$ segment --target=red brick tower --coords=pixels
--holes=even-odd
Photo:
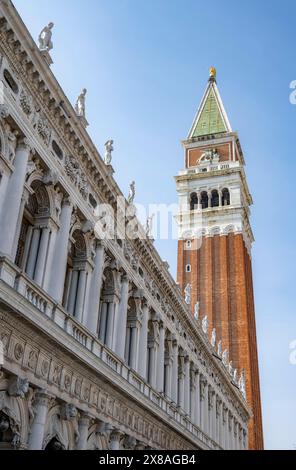
[[[207,315],[209,322],[209,333],[215,327],[217,341],[222,340],[223,350],[227,349],[234,369],[245,371],[246,393],[247,399],[254,416],[250,422],[249,433],[249,449],[263,449],[263,438],[258,365],[252,272],[251,249],[253,237],[249,219],[252,200],[248,187],[244,170],[244,159],[237,134],[231,128],[216,83],[216,72],[212,67],[208,85],[187,139],[183,143],[185,154],[185,167],[176,178],[180,209],[179,219],[180,235],[178,246],[178,281],[183,293],[186,286],[191,285],[191,300],[192,310],[202,318]]]

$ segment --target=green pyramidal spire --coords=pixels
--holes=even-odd
[[[210,68],[210,77],[208,85],[191,129],[189,136],[191,138],[214,134],[230,132],[232,131],[222,102],[216,82],[216,72],[214,68]]]

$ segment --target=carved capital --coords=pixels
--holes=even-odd
[[[49,407],[51,403],[55,400],[55,397],[51,394],[49,393],[45,390],[38,390],[35,392],[34,401],[34,407],[35,409],[41,406],[44,406]]]
[[[92,420],[93,420],[92,416],[87,413],[84,412],[79,415],[79,425],[82,426],[89,426]]]
[[[31,142],[26,137],[22,137],[18,139],[17,146],[17,151],[19,151],[23,150],[28,152],[29,153],[34,154],[35,152],[35,150]]]

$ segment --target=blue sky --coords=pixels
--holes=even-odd
[[[53,71],[70,100],[74,102],[82,87],[88,88],[87,115],[90,124],[89,133],[102,153],[105,140],[114,138],[114,158],[115,178],[124,192],[133,178],[137,184],[137,201],[143,203],[173,203],[177,200],[173,176],[183,167],[183,156],[180,140],[186,137],[206,84],[209,66],[216,66],[218,85],[233,128],[238,131],[246,160],[248,181],[254,200],[252,223],[256,241],[253,251],[254,276],[265,442],[267,449],[296,449],[296,366],[289,363],[289,343],[296,338],[295,291],[296,249],[295,245],[296,215],[294,210],[296,157],[295,144],[296,106],[289,103],[289,83],[296,78],[295,43],[295,27],[296,5],[295,1],[243,2],[214,0],[207,2],[196,0],[53,0],[14,0],[15,4],[35,39],[46,22],[54,21]],[[176,241],[157,242],[161,256],[169,262],[174,276],[176,268]]]

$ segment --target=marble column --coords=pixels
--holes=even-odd
[[[23,217],[24,211],[26,204],[28,201],[29,195],[27,191],[25,190],[22,196],[17,223],[16,230],[14,237],[14,241],[12,253],[12,259],[15,260],[19,241],[22,224]]]
[[[130,329],[130,366],[133,370],[137,371],[138,365],[138,359],[139,339],[139,322],[136,320],[133,324]]]
[[[34,279],[37,284],[42,287],[43,283],[43,280],[45,272],[46,260],[48,252],[49,241],[50,237],[50,229],[47,227],[45,227],[41,229],[40,241],[39,246],[34,275]]]
[[[165,331],[164,326],[162,321],[160,321],[159,324],[159,345],[158,350],[157,371],[157,388],[158,392],[163,393],[164,391],[164,363],[165,341]]]
[[[211,436],[214,441],[218,442],[216,431],[217,425],[216,427],[217,422],[216,403],[216,393],[213,393],[212,402],[212,431]]]
[[[209,431],[209,396],[208,389],[209,391],[209,386],[206,382],[205,388],[205,392],[204,409],[204,430],[208,435]]]
[[[223,191],[219,190],[219,207],[223,206],[222,205],[222,192]]]
[[[177,341],[173,338],[172,349],[172,383],[171,387],[172,395],[172,400],[177,406],[178,400],[178,345]]]
[[[184,362],[184,410],[188,416],[189,414],[190,416],[190,363],[189,356],[186,356]]]
[[[77,321],[81,322],[82,320],[85,302],[86,285],[87,279],[87,273],[86,269],[83,269],[79,271],[78,283],[77,286],[77,291],[75,307],[75,311],[74,315],[77,320]]]
[[[195,417],[196,397],[196,374],[195,370],[191,369],[190,374],[190,414],[191,420],[194,424],[195,422]]]
[[[142,309],[142,319],[140,332],[139,347],[139,351],[138,370],[139,374],[145,379],[147,378],[147,364],[148,342],[148,329],[149,309],[148,304],[144,301]]]
[[[83,413],[80,417],[78,422],[79,438],[77,444],[77,450],[87,450],[87,443],[89,431],[89,428],[91,420],[91,416],[85,413]]]
[[[3,203],[5,200],[6,193],[10,176],[10,170],[6,170],[6,169],[0,171],[0,220],[2,220],[2,216],[1,213],[3,209]]]
[[[126,341],[127,319],[128,298],[129,294],[129,279],[125,274],[121,280],[121,295],[119,304],[118,308],[117,323],[117,331],[115,347],[115,351],[123,360],[125,357],[125,345]]]
[[[199,427],[201,427],[201,423],[200,418],[201,418],[200,407],[200,374],[198,370],[196,370],[196,385],[195,406],[194,423]]]
[[[208,207],[211,208],[212,206],[212,196],[211,191],[208,191]]]
[[[167,398],[172,399],[172,371],[173,359],[171,355],[167,355],[169,356],[165,358],[165,394]]]
[[[115,316],[116,302],[115,297],[113,301],[108,303],[107,317],[106,326],[106,335],[105,340],[106,346],[112,349],[113,345],[114,322]]]
[[[17,228],[17,225],[23,192],[26,177],[27,167],[29,156],[32,150],[31,146],[28,140],[23,137],[18,143],[15,156],[14,165],[14,170],[10,177],[5,194],[5,199],[2,206],[6,209],[2,211],[1,216],[0,247],[0,252],[11,258],[13,257],[13,252],[15,236]]]
[[[184,360],[184,356],[181,356],[180,359],[180,364],[178,370],[178,405],[183,411],[184,409],[184,385],[185,379]]]
[[[208,398],[208,385],[205,378],[201,378],[201,429],[206,433],[208,433],[208,417],[209,413]]]
[[[222,424],[223,442],[223,447],[226,451],[227,450],[228,442],[228,411],[224,404],[223,406],[222,411]]]
[[[155,340],[152,340],[149,345],[149,380],[151,387],[156,388],[156,368],[157,350],[156,352],[157,345]]]
[[[37,256],[39,247],[40,235],[41,232],[39,227],[34,227],[33,230],[29,252],[26,268],[25,270],[27,274],[30,278],[33,278],[35,270]]]
[[[70,314],[74,315],[75,311],[76,298],[78,282],[79,278],[79,272],[77,269],[73,269],[71,277],[71,281],[70,286],[68,300],[66,308]]]
[[[34,403],[34,417],[29,438],[29,444],[28,446],[29,450],[42,450],[46,420],[50,402],[54,398],[45,391],[38,391],[35,396]]]
[[[61,303],[63,298],[64,287],[67,264],[68,249],[70,225],[71,224],[72,206],[69,200],[66,199],[63,203],[60,218],[60,228],[57,234],[56,239],[52,262],[51,276],[49,277],[48,286],[45,286],[45,290],[59,303]]]
[[[95,335],[97,334],[98,330],[98,324],[100,303],[100,299],[102,283],[102,279],[104,266],[104,261],[105,251],[104,247],[101,243],[97,241],[95,251],[94,268],[91,275],[90,286],[88,294],[87,314],[85,322],[87,328]]]
[[[107,315],[108,307],[108,303],[104,301],[101,305],[100,318],[99,333],[99,337],[102,342],[105,343],[106,333]]]

